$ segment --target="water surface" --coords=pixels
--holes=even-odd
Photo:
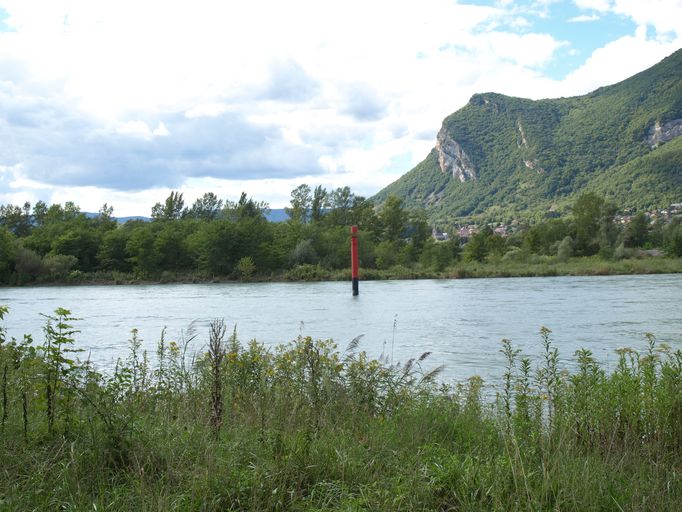
[[[371,355],[402,361],[431,351],[430,366],[445,364],[444,380],[461,380],[476,374],[487,380],[500,379],[504,361],[499,351],[501,338],[508,338],[526,354],[539,354],[541,347],[538,332],[542,325],[551,329],[553,339],[564,361],[581,347],[591,349],[600,360],[612,367],[615,362],[614,349],[624,346],[645,347],[644,333],[650,332],[677,348],[682,348],[682,275],[673,275],[383,281],[361,282],[359,297],[352,297],[350,282],[301,283],[203,284],[0,288],[0,304],[9,304],[10,312],[4,323],[11,337],[31,333],[37,341],[42,340],[43,313],[51,313],[57,306],[69,309],[79,318],[77,342],[100,367],[110,367],[117,357],[126,356],[131,328],[137,328],[146,348],[153,352],[163,327],[167,327],[167,340],[178,339],[193,321],[199,334],[192,350],[204,349],[210,320],[223,317],[230,326],[236,325],[239,337],[243,342],[254,338],[268,345],[288,342],[300,333],[318,338],[333,338],[342,350],[355,336],[364,335],[360,347]]]

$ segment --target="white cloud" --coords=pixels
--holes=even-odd
[[[188,118],[207,117],[216,117],[222,114],[228,110],[228,106],[223,104],[217,103],[204,103],[206,104],[201,104],[186,111],[184,115]]]
[[[166,137],[171,135],[164,122],[159,121],[157,127],[152,130],[147,123],[143,121],[136,120],[134,121],[119,122],[115,129],[116,133],[123,135],[140,138],[146,140],[150,140],[156,137]]]
[[[580,15],[569,19],[568,22],[573,23],[591,22],[596,21],[600,19],[599,15],[595,14],[591,14],[593,15]]]
[[[582,9],[591,10],[602,12],[605,12],[609,10],[611,6],[611,0],[574,0],[575,5]]]
[[[288,202],[289,191],[303,181],[328,186],[348,185],[369,196],[402,172],[426,156],[443,118],[464,105],[474,92],[493,91],[534,98],[584,93],[645,68],[680,46],[674,36],[665,42],[632,36],[620,39],[595,52],[585,64],[560,83],[545,76],[543,70],[568,44],[549,33],[534,33],[532,21],[550,10],[552,0],[537,1],[524,8],[512,2],[499,2],[490,7],[466,5],[447,0],[402,1],[388,0],[338,2],[254,0],[242,3],[213,1],[121,0],[113,3],[88,0],[0,0],[14,32],[0,33],[0,105],[1,166],[13,166],[12,192],[0,196],[0,202],[26,197],[91,201],[82,208],[93,209],[108,201],[120,212],[144,214],[172,188],[199,195],[208,190],[235,197],[243,190],[278,207]],[[602,13],[609,9],[666,33],[679,25],[679,2],[656,1],[661,12],[646,12],[637,2],[575,0],[579,7]],[[0,175],[0,185],[8,183],[7,173]]]
[[[531,27],[532,25],[530,21],[526,18],[521,16],[519,16],[510,21],[510,26],[512,27],[522,29],[526,29]]]
[[[162,137],[170,136],[170,133],[163,122],[159,122],[158,126],[152,131],[152,135]]]
[[[626,36],[613,41],[601,48],[595,50],[582,66],[568,75],[565,81],[559,86],[563,90],[562,95],[577,94],[582,94],[592,91],[598,87],[615,83],[625,79],[655,64],[679,48],[682,44],[682,37],[670,42],[661,42],[646,38],[646,27],[640,26],[633,36]]]
[[[682,1],[678,0],[647,0],[645,3],[640,0],[616,0],[613,9],[615,13],[624,15],[632,18],[634,22],[640,25],[651,25],[659,33],[673,32],[682,37]]]
[[[26,202],[33,203],[42,196],[49,192],[49,189],[42,184],[26,178],[23,174],[21,163],[10,166],[6,166],[0,165],[0,204],[5,204],[9,203],[13,204],[22,205]]]
[[[630,18],[638,25],[650,25],[659,33],[672,32],[682,36],[682,1],[676,0],[574,0],[575,5],[582,9],[596,11],[603,14],[609,12]]]
[[[120,134],[134,136],[144,138],[149,138],[151,134],[151,131],[149,127],[145,122],[141,121],[128,121],[119,123],[116,128],[116,132]]]
[[[488,35],[487,42],[490,46],[491,53],[500,57],[512,60],[524,67],[531,67],[540,66],[547,63],[554,55],[558,48],[566,44],[547,34],[539,34],[533,33],[520,35],[511,33],[501,32],[493,32]]]

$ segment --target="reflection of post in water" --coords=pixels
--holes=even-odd
[[[357,296],[359,293],[359,273],[358,250],[358,241],[357,236],[358,230],[357,226],[351,226],[351,249],[352,271],[352,292],[353,296]]]

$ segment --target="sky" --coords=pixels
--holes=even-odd
[[[489,0],[212,0],[0,0],[0,204],[44,201],[49,204],[73,201],[84,211],[97,212],[105,202],[114,207],[114,216],[146,215],[173,190],[182,192],[187,205],[210,190],[223,199],[237,200],[242,191],[276,209],[288,205],[291,190],[302,183],[331,189],[347,185],[357,194],[369,197],[422,161],[434,145],[443,118],[465,105],[474,93],[491,91],[534,99],[579,95],[624,79],[651,66],[682,47],[682,0]]]

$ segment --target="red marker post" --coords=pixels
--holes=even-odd
[[[359,293],[359,269],[358,246],[358,240],[357,238],[358,230],[357,226],[351,226],[351,249],[352,271],[352,292],[353,296],[357,296]]]

